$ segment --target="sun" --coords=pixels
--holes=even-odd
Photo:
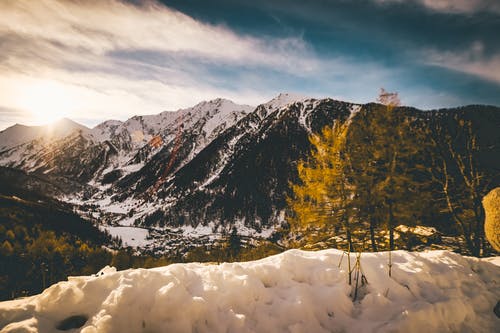
[[[70,111],[74,105],[72,100],[70,91],[65,85],[55,81],[45,80],[33,82],[23,88],[20,103],[22,108],[28,112],[32,121],[38,124],[46,124],[51,123],[64,117],[70,116]]]

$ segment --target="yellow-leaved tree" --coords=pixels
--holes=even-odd
[[[310,155],[307,159],[300,161],[297,167],[299,182],[295,184],[291,184],[293,195],[287,199],[292,215],[289,220],[295,229],[306,229],[312,226],[328,227],[333,230],[338,229],[344,231],[347,242],[347,246],[345,250],[348,254],[348,273],[349,285],[352,282],[352,271],[349,252],[354,251],[353,230],[353,225],[354,208],[351,204],[353,197],[353,189],[348,178],[350,165],[347,141],[348,121],[343,123],[338,120],[331,126],[327,126],[318,134],[311,135],[309,139],[312,147]]]
[[[309,139],[312,147],[310,156],[306,159],[299,162],[297,167],[299,182],[291,185],[294,195],[288,199],[289,206],[294,213],[290,220],[293,226],[299,229],[311,226],[340,226],[345,228],[349,250],[353,249],[349,219],[349,207],[348,203],[349,189],[345,170],[348,166],[347,157],[344,150],[346,146],[347,124],[336,121],[333,126],[326,126],[319,135],[312,134]]]
[[[325,127],[320,134],[314,134],[310,137],[311,151],[308,158],[298,163],[298,172],[299,182],[291,185],[294,194],[287,200],[293,216],[288,219],[295,228],[317,225],[330,227],[333,234],[338,235],[338,231],[345,233],[348,245],[346,251],[362,251],[365,239],[369,233],[373,251],[377,251],[376,229],[384,228],[388,237],[388,244],[384,247],[390,251],[395,249],[394,229],[399,223],[412,224],[417,222],[424,211],[423,204],[427,202],[424,187],[426,183],[423,179],[425,168],[422,163],[425,156],[425,132],[421,128],[420,122],[409,115],[405,109],[399,107],[398,93],[389,93],[382,89],[378,99],[379,104],[367,104],[345,122],[336,121],[332,126]],[[391,276],[392,259],[389,251],[388,271]]]

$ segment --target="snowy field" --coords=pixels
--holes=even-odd
[[[123,242],[123,246],[130,246],[135,248],[139,247],[143,247],[148,244],[153,242],[147,239],[149,233],[147,229],[134,227],[120,226],[115,227],[111,226],[105,226],[101,228],[105,228],[112,236],[117,236],[121,238]]]
[[[392,278],[387,275],[387,253],[367,253],[362,255],[361,264],[368,281],[355,303],[350,296],[352,289],[347,282],[347,261],[344,255],[340,269],[338,265],[342,252],[337,250],[310,252],[291,250],[279,255],[252,262],[215,265],[193,264],[177,264],[155,269],[136,269],[117,272],[108,267],[95,276],[70,278],[49,288],[39,295],[30,298],[0,303],[0,332],[57,332],[64,329],[73,332],[334,332],[498,332],[500,321],[492,311],[500,296],[500,275],[499,258],[480,260],[445,251],[419,252],[396,251],[393,255],[394,264]]]

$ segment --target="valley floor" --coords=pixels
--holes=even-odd
[[[94,276],[72,277],[45,290],[42,294],[28,298],[0,303],[0,332],[54,332],[68,330],[75,332],[261,332],[494,332],[500,325],[500,319],[494,314],[494,307],[500,299],[500,257],[481,259],[466,257],[447,251],[414,252],[398,251],[393,253],[392,277],[388,277],[388,252],[363,253],[360,260],[362,272],[368,282],[358,289],[357,299],[353,302],[355,279],[348,285],[348,257],[338,250],[326,250],[314,252],[292,250],[257,261],[212,265],[194,263],[173,265],[151,269],[132,269],[118,272],[113,268],[107,267]],[[357,260],[351,253],[351,265]]]

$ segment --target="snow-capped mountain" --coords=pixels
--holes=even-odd
[[[87,132],[88,137],[97,142],[109,141],[120,149],[129,149],[140,148],[146,144],[157,135],[168,135],[172,126],[181,126],[188,127],[192,126],[197,122],[202,125],[205,136],[208,141],[211,134],[218,126],[227,127],[231,122],[231,118],[239,118],[255,109],[251,106],[245,105],[238,105],[226,99],[217,99],[207,102],[202,102],[190,108],[182,109],[174,112],[166,111],[156,115],[135,116],[124,122],[116,120],[105,121]]]
[[[102,175],[114,171],[123,175],[140,169],[151,154],[159,152],[163,145],[172,145],[180,134],[191,133],[190,149],[185,159],[193,156],[215,137],[221,130],[232,125],[254,108],[250,106],[238,105],[228,100],[219,99],[208,102],[203,102],[193,107],[172,112],[166,111],[157,115],[135,116],[124,122],[114,120],[106,121],[91,129],[87,128],[69,120],[65,120],[46,127],[33,127],[16,125],[0,133],[1,137],[0,165],[17,168],[31,172],[60,175],[75,178],[82,182],[99,181]]]
[[[64,137],[50,140],[40,138],[0,151],[0,165],[17,168],[31,173],[68,179],[79,184],[73,194],[68,194],[68,185],[59,197],[80,207],[83,214],[93,217],[113,234],[121,236],[125,244],[163,251],[177,241],[195,241],[236,226],[241,235],[269,237],[278,225],[285,221],[286,198],[291,194],[289,183],[297,181],[297,162],[310,152],[309,136],[336,121],[344,121],[359,114],[360,109],[367,110],[363,116],[368,116],[372,104],[362,105],[328,99],[316,99],[288,94],[281,94],[275,98],[255,108],[220,99],[200,103],[190,108],[148,116],[136,116],[124,122],[113,120],[104,122],[92,129],[79,129]],[[445,124],[452,118],[472,120],[481,136],[480,140],[489,148],[485,152],[483,165],[492,170],[498,166],[500,137],[495,126],[499,121],[499,108],[482,106],[469,106],[460,108],[435,111],[422,111],[411,108],[400,108],[409,118],[420,121],[420,125],[435,122]]]
[[[0,151],[2,151],[38,139],[49,141],[63,138],[76,131],[87,131],[88,128],[69,119],[64,118],[52,124],[41,126],[27,126],[19,124],[16,124],[0,132]]]
[[[153,199],[165,202],[156,211],[140,220],[140,224],[148,226],[152,224],[163,223],[174,226],[181,225],[215,224],[230,225],[237,221],[249,228],[259,230],[271,227],[284,221],[285,198],[288,191],[288,182],[295,177],[296,162],[306,154],[309,148],[308,135],[337,120],[345,121],[358,105],[336,101],[329,99],[319,100],[303,98],[298,101],[281,103],[282,95],[276,99],[257,107],[254,112],[223,133],[163,184]]]
[[[253,110],[253,106],[239,105],[223,98],[210,101],[200,103],[191,108],[182,109],[172,113],[163,112],[157,116],[135,117],[119,126],[117,131],[118,135],[110,138],[110,142],[126,149],[118,149],[120,156],[107,168],[103,174],[105,182],[107,173],[112,172],[111,178],[121,178],[119,186],[139,191],[145,191],[166,176],[169,172],[174,171],[189,161],[202,150],[225,129],[230,127]],[[139,130],[137,124],[141,124]],[[139,145],[133,141],[139,141]]]

